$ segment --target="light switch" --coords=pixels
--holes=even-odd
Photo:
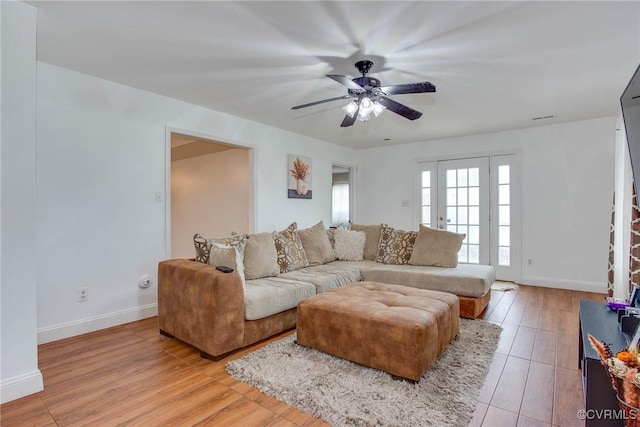
[[[156,191],[155,194],[155,198],[156,202],[163,202],[164,200],[164,196],[162,191]]]

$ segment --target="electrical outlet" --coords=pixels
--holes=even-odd
[[[80,288],[78,291],[78,302],[84,302],[88,301],[88,288]]]
[[[532,266],[533,265],[533,261],[532,259],[528,259],[528,266]]]
[[[138,286],[142,289],[145,289],[150,287],[152,283],[151,277],[147,275],[143,275],[138,282]]]

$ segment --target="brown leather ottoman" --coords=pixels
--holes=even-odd
[[[459,304],[457,295],[440,292],[374,282],[359,282],[316,295],[300,302],[297,309],[297,343],[302,344],[348,360],[385,371],[393,375],[417,381],[454,338],[459,331]]]

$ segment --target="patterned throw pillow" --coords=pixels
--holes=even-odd
[[[366,233],[362,231],[352,231],[341,228],[337,228],[334,233],[335,241],[335,249],[336,255],[339,260],[352,261],[362,261],[364,252],[366,237]]]
[[[203,263],[208,263],[210,252],[211,246],[210,242],[199,234],[195,234],[193,237],[196,253],[195,261]]]
[[[277,253],[277,260],[280,271],[280,273],[284,273],[306,267],[309,265],[308,260],[300,239],[296,231],[297,223],[294,222],[284,230],[280,232],[274,232],[273,236]]]
[[[381,230],[377,253],[375,261],[386,264],[408,264],[412,254],[416,238],[418,233],[413,231],[409,231],[397,230],[383,223]]]

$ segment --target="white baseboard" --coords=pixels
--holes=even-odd
[[[0,382],[0,405],[13,400],[15,400],[41,391],[44,389],[42,373],[38,370],[36,370],[31,372],[4,380]]]
[[[91,317],[38,329],[38,344],[42,344],[91,332],[155,316],[157,316],[157,303],[153,303],[124,310]]]
[[[607,286],[605,283],[597,282],[588,282],[545,277],[533,276],[526,276],[522,275],[522,284],[527,285],[571,290],[600,293],[607,293]]]

